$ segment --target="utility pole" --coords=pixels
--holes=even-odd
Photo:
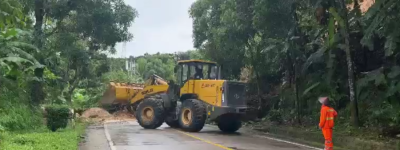
[[[132,56],[131,65],[132,70],[132,74],[137,75],[136,64],[135,57]]]
[[[128,73],[129,77],[132,78],[132,71],[131,66],[130,59],[131,58],[127,57],[126,52],[126,42],[123,42],[121,56],[122,59],[125,59],[125,68]]]
[[[176,64],[177,62],[178,60],[179,62],[179,58],[177,52],[174,52],[174,59]]]

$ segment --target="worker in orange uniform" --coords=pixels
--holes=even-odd
[[[318,101],[322,104],[321,109],[320,119],[319,128],[322,129],[322,132],[325,139],[325,150],[333,150],[332,133],[334,125],[334,120],[337,116],[337,112],[330,106],[330,102],[328,97],[320,97]]]

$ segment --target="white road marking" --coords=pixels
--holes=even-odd
[[[104,121],[103,127],[104,125],[104,130],[107,140],[109,144],[110,149],[113,150],[117,150],[115,146],[114,145],[114,144],[111,139],[110,135],[107,128],[107,123],[112,121],[106,121],[105,123]]]
[[[325,150],[323,149],[314,147],[302,144],[297,143],[284,140],[275,138],[269,137],[266,135],[249,135],[251,136],[259,138],[263,138],[276,141],[281,142],[282,142],[294,145],[303,147],[317,150]],[[217,127],[213,125],[207,125],[207,126],[217,129]],[[247,130],[246,128],[245,130]]]
[[[265,138],[270,140],[279,141],[277,142],[282,142],[290,144],[299,146],[312,149],[319,150],[324,150],[319,148],[318,148],[305,145],[293,142],[288,141],[275,138],[267,137],[267,136],[253,135],[256,137],[261,138]]]

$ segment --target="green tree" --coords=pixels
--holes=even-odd
[[[34,10],[35,16],[35,45],[41,50],[34,56],[42,63],[52,63],[50,62],[46,62],[46,58],[54,56],[56,53],[61,52],[63,58],[74,58],[73,56],[78,53],[83,54],[79,59],[88,59],[90,55],[103,51],[115,52],[115,47],[116,43],[131,40],[132,38],[132,34],[128,32],[128,28],[134,20],[137,15],[136,10],[126,4],[121,0],[104,1],[90,0],[76,1],[78,0],[60,1],[53,1],[35,0]],[[78,42],[81,46],[77,48],[82,52],[74,51],[71,56],[68,52],[63,52],[63,47],[56,47],[56,50],[51,50],[53,42],[55,43],[60,42],[66,42],[65,46],[72,43]],[[44,99],[43,90],[42,92],[43,82],[35,81],[32,87],[32,96],[33,102],[38,103]],[[43,73],[43,69],[35,69],[35,75],[39,78],[41,78]],[[78,66],[86,67],[88,60],[82,60]],[[69,91],[73,91],[74,87],[73,84],[75,80],[73,76],[73,81],[68,83],[71,85]],[[46,39],[54,39],[57,41],[46,42]],[[76,67],[76,64],[66,63],[70,66]],[[66,61],[77,63],[75,60],[70,59]],[[77,72],[78,68],[68,68]],[[65,33],[68,38],[64,38]],[[66,74],[64,77],[70,78]],[[61,38],[57,38],[57,36],[61,36]],[[82,69],[81,73],[86,74],[84,73]],[[80,68],[86,70],[88,69],[82,68]],[[59,46],[59,44],[54,45]]]
[[[237,15],[234,13],[235,1],[223,1],[203,0],[199,0],[192,4],[189,12],[191,17],[193,18],[193,24],[194,46],[205,54],[208,58],[217,62],[223,66],[222,71],[224,75],[231,75],[226,78],[234,78],[239,77],[241,68],[244,67],[245,46],[244,46],[243,42],[247,42],[245,39],[247,34],[252,34],[234,27]]]
[[[138,73],[144,80],[148,79],[151,75],[155,74],[167,80],[174,80],[174,69],[175,65],[174,56],[171,54],[161,54],[157,53],[159,54],[141,56],[136,58],[137,68]]]

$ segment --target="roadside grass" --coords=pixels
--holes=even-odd
[[[56,132],[52,132],[46,128],[42,128],[38,130],[30,131],[25,131],[20,133],[14,132],[4,132],[0,134],[0,149],[9,150],[77,150],[79,145],[78,145],[81,139],[81,135],[85,132],[86,123],[77,122],[75,127],[69,126],[64,129],[60,129]]]

